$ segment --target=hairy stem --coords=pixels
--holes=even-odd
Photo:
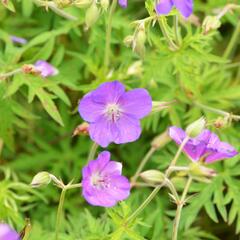
[[[190,175],[186,184],[182,195],[180,201],[177,206],[176,217],[175,215],[173,230],[172,240],[177,240],[178,238],[178,231],[181,215],[182,210],[185,203],[186,197],[190,186],[192,182],[192,178]]]
[[[95,143],[93,143],[88,156],[87,162],[88,162],[94,159],[98,146],[98,144],[94,142]]]
[[[104,62],[104,66],[105,72],[106,74],[109,65],[111,49],[110,47],[111,43],[111,39],[112,25],[113,15],[115,11],[117,4],[117,0],[113,0],[109,11],[109,14],[106,26],[106,38],[105,49]]]
[[[181,37],[179,31],[178,16],[179,15],[175,15],[174,18],[174,29],[176,41],[177,45],[180,46],[181,44]]]
[[[132,220],[136,218],[145,208],[152,200],[157,194],[161,188],[165,185],[166,185],[166,182],[163,182],[163,183],[155,187],[154,189],[144,202],[128,217],[127,222],[127,223]],[[179,148],[175,156],[171,162],[169,166],[165,172],[165,178],[167,179],[169,176],[171,172],[171,168],[176,165],[176,163],[185,145],[189,139],[189,137],[186,137],[183,141]]]
[[[225,51],[223,56],[226,58],[231,58],[232,55],[235,49],[239,43],[240,29],[240,20],[239,20],[235,28],[234,32],[228,45]]]
[[[23,69],[19,68],[17,69],[16,69],[10,72],[4,73],[0,73],[0,80],[2,80],[6,78],[14,75],[23,71],[21,70]]]
[[[58,240],[59,238],[59,231],[61,224],[62,217],[63,211],[63,207],[65,198],[66,190],[67,189],[63,188],[61,194],[59,203],[57,213],[56,227],[55,232],[55,240]]]
[[[139,176],[139,175],[148,161],[154,153],[156,150],[156,148],[152,147],[150,149],[142,160],[135,174],[132,178],[132,185],[134,185],[136,183],[137,179]]]

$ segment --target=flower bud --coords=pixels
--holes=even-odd
[[[83,122],[83,123],[77,126],[74,131],[72,136],[75,137],[73,136],[82,135],[88,135],[89,133],[89,124],[87,122]]]
[[[133,46],[133,51],[139,55],[140,57],[144,57],[145,53],[145,45],[146,37],[145,28],[144,24],[141,24],[139,27],[134,39]]]
[[[157,170],[149,170],[142,172],[140,175],[141,178],[146,182],[152,184],[159,184],[163,182],[165,178],[164,174],[161,172]]]
[[[101,6],[103,9],[103,10],[107,11],[107,10],[109,6],[109,0],[101,0],[100,2]]]
[[[170,139],[168,131],[166,131],[164,132],[159,135],[155,137],[151,143],[151,145],[153,148],[158,149],[164,146],[169,142],[170,142],[171,138]]]
[[[64,8],[70,6],[72,2],[70,1],[72,0],[56,0],[52,1],[57,5],[58,8]]]
[[[87,28],[89,28],[93,25],[95,24],[99,17],[100,13],[100,11],[97,6],[95,2],[93,2],[91,6],[87,9],[85,17],[85,21]]]
[[[215,177],[217,175],[215,170],[213,169],[208,168],[203,166],[198,163],[193,163],[189,165],[189,173],[194,176],[199,177]]]
[[[39,173],[35,175],[30,185],[35,188],[36,188],[47,185],[51,182],[51,176],[48,172],[42,171],[44,172],[39,172]]]
[[[138,76],[141,75],[143,70],[142,65],[142,61],[137,61],[135,62],[129,67],[127,71],[127,75],[134,75]]]
[[[153,101],[152,104],[152,109],[151,113],[155,113],[167,108],[169,108],[169,107],[174,101],[169,102],[159,101]]]
[[[74,0],[72,4],[77,7],[80,8],[85,8],[89,7],[92,2],[92,0]]]
[[[186,132],[188,136],[193,138],[199,135],[204,129],[206,125],[206,121],[203,117],[199,119],[191,124],[186,128]]]
[[[124,41],[123,41],[126,46],[128,47],[132,47],[134,39],[134,36],[130,35],[126,36],[128,37],[125,37]]]
[[[226,127],[228,124],[228,119],[226,117],[222,118],[223,117],[218,117],[215,121],[213,125],[214,125],[215,128],[220,129]]]
[[[209,31],[218,29],[221,25],[221,23],[218,17],[216,16],[207,16],[204,20],[202,26],[204,34],[207,34]]]

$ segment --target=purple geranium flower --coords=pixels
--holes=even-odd
[[[58,68],[57,70],[54,66],[43,60],[38,60],[34,65],[36,70],[40,72],[41,76],[45,78],[49,76],[53,76],[58,74],[59,73]]]
[[[121,175],[122,171],[122,164],[114,161],[110,161],[110,154],[107,150],[98,155],[98,158],[89,162],[87,166],[84,167],[82,171],[83,179],[82,181],[83,195],[87,202],[92,205],[96,206],[111,207],[117,204],[118,201],[122,201],[128,197],[130,193],[130,184],[127,178]]]
[[[136,89],[126,92],[123,84],[117,81],[109,82],[102,84],[95,90],[85,95],[79,105],[79,112],[84,120],[90,123],[89,132],[91,139],[103,147],[107,147],[109,143],[113,142],[117,144],[132,142],[138,139],[141,133],[140,119],[149,114],[152,107],[152,101],[148,92],[144,89]]]
[[[13,35],[11,36],[10,37],[12,41],[12,42],[21,44],[22,45],[26,44],[27,42],[28,41],[24,38],[18,37]]]
[[[0,223],[0,240],[20,240],[20,235],[7,224],[3,223]]]
[[[192,14],[193,10],[193,0],[160,0],[156,5],[156,12],[160,15],[164,14],[168,14],[174,6],[178,9],[183,16],[187,18],[188,17]]]
[[[225,142],[221,142],[217,135],[206,129],[200,134],[194,138],[190,138],[184,147],[183,151],[194,161],[197,161],[204,160],[205,163],[210,163],[227,158],[229,158],[233,157],[238,154],[234,147],[229,144]],[[170,127],[169,132],[170,137],[179,145],[182,143],[183,139],[187,136],[185,132],[180,128],[173,126],[174,127]]]
[[[118,0],[119,5],[123,8],[126,8],[128,4],[128,0]]]

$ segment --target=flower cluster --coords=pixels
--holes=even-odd
[[[231,158],[238,154],[234,147],[229,144],[225,142],[220,141],[220,140],[217,135],[206,129],[205,128],[198,136],[194,138],[190,138],[185,145],[183,149],[183,150],[188,156],[192,161],[202,161],[205,163],[211,163],[220,160],[228,158]],[[169,132],[170,137],[179,145],[180,145],[187,136],[187,134],[180,128],[173,126],[174,127],[170,127]]]
[[[4,223],[0,223],[0,239],[3,240],[20,240],[20,235],[8,225]]]

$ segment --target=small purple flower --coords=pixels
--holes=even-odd
[[[97,159],[89,162],[87,166],[84,167],[82,171],[83,179],[82,181],[83,195],[87,202],[92,205],[97,206],[107,207],[111,207],[117,204],[117,202],[121,201],[125,199],[129,196],[130,192],[130,184],[127,178],[121,175],[122,171],[122,164],[114,161],[110,161],[110,154],[107,150],[99,154]]]
[[[39,60],[33,65],[35,66],[35,70],[39,71],[42,77],[47,78],[45,77],[57,75],[59,73],[58,68],[57,70],[54,66],[43,60]]]
[[[27,42],[28,41],[24,38],[18,37],[13,35],[11,36],[10,37],[12,41],[12,42],[21,44],[22,45],[26,44]]]
[[[221,142],[217,135],[206,129],[200,134],[194,138],[190,138],[184,147],[183,151],[193,160],[191,161],[199,161],[203,160],[206,163],[210,163],[227,158],[231,158],[238,154],[234,147],[229,144],[225,142]],[[170,127],[169,132],[170,137],[179,145],[180,145],[186,136],[186,133],[180,128],[173,126],[174,127]]]
[[[159,1],[156,5],[156,10],[157,14],[161,15],[164,14],[168,14],[174,6],[178,9],[183,16],[187,18],[192,14],[193,10],[193,0],[157,0]]]
[[[118,0],[119,5],[123,8],[126,8],[128,4],[128,0]]]
[[[0,223],[0,240],[20,240],[20,235],[7,224],[3,223]]]
[[[84,120],[90,123],[89,132],[91,139],[103,147],[107,147],[109,143],[113,142],[119,144],[136,141],[140,136],[141,132],[140,119],[149,114],[152,108],[152,100],[147,90],[139,88],[126,92],[123,84],[117,81],[112,82],[107,82],[102,84],[95,90],[85,95],[79,104],[79,113]]]

